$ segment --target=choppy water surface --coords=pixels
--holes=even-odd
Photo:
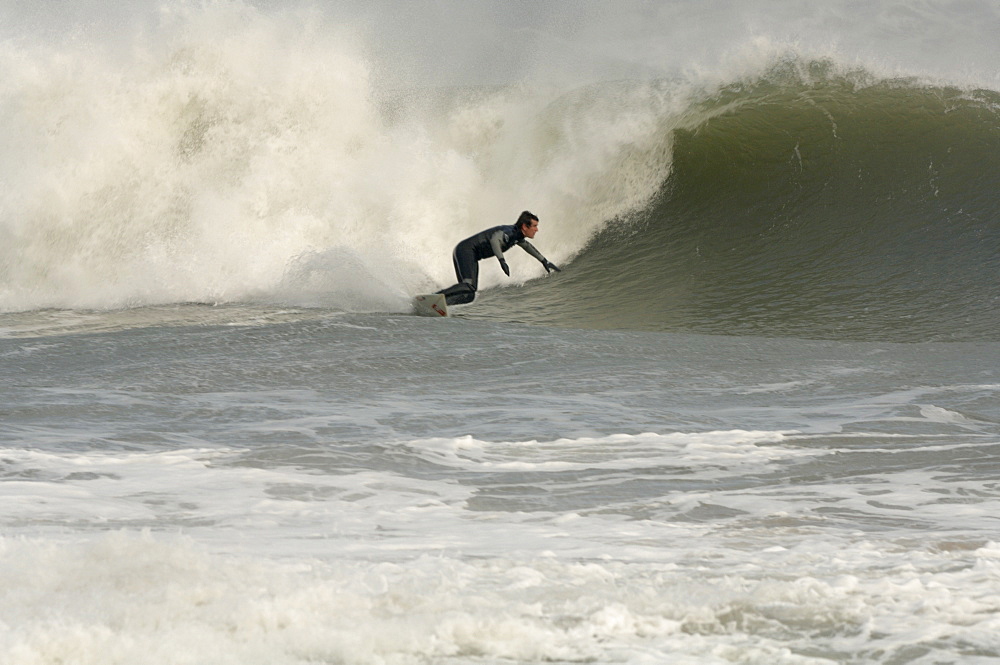
[[[6,648],[11,658],[51,660],[90,653],[127,662],[163,645],[164,632],[184,636],[181,658],[202,658],[207,647],[217,662],[372,662],[640,661],[667,653],[698,662],[768,658],[784,662],[891,661],[995,653],[997,464],[1000,381],[983,356],[998,351],[993,345],[863,343],[551,329],[523,325],[300,311],[293,321],[268,321],[258,309],[210,311],[195,306],[182,317],[199,323],[4,338],[0,343],[5,375],[21,377],[3,388],[3,494]]]

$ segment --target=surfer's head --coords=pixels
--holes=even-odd
[[[520,215],[515,225],[526,238],[533,238],[537,232],[538,228],[538,217],[529,211],[523,211]]]

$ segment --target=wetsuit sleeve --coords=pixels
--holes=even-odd
[[[502,229],[498,229],[489,236],[489,242],[495,256],[502,262],[503,260],[503,244],[504,234]]]
[[[548,260],[531,244],[525,240],[520,240],[517,244],[529,254],[535,258],[544,265]]]

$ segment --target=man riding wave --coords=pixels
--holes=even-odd
[[[510,276],[510,270],[503,256],[505,252],[516,244],[539,261],[548,272],[562,270],[547,260],[527,239],[533,239],[538,230],[538,217],[528,211],[523,211],[520,215],[514,225],[502,225],[485,230],[458,243],[452,255],[458,283],[437,293],[445,294],[447,305],[466,304],[473,301],[478,287],[478,261],[490,257],[496,257],[506,275]]]

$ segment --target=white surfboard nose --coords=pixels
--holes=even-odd
[[[445,294],[425,294],[415,296],[413,303],[413,313],[420,316],[425,316],[446,317],[449,315]]]

